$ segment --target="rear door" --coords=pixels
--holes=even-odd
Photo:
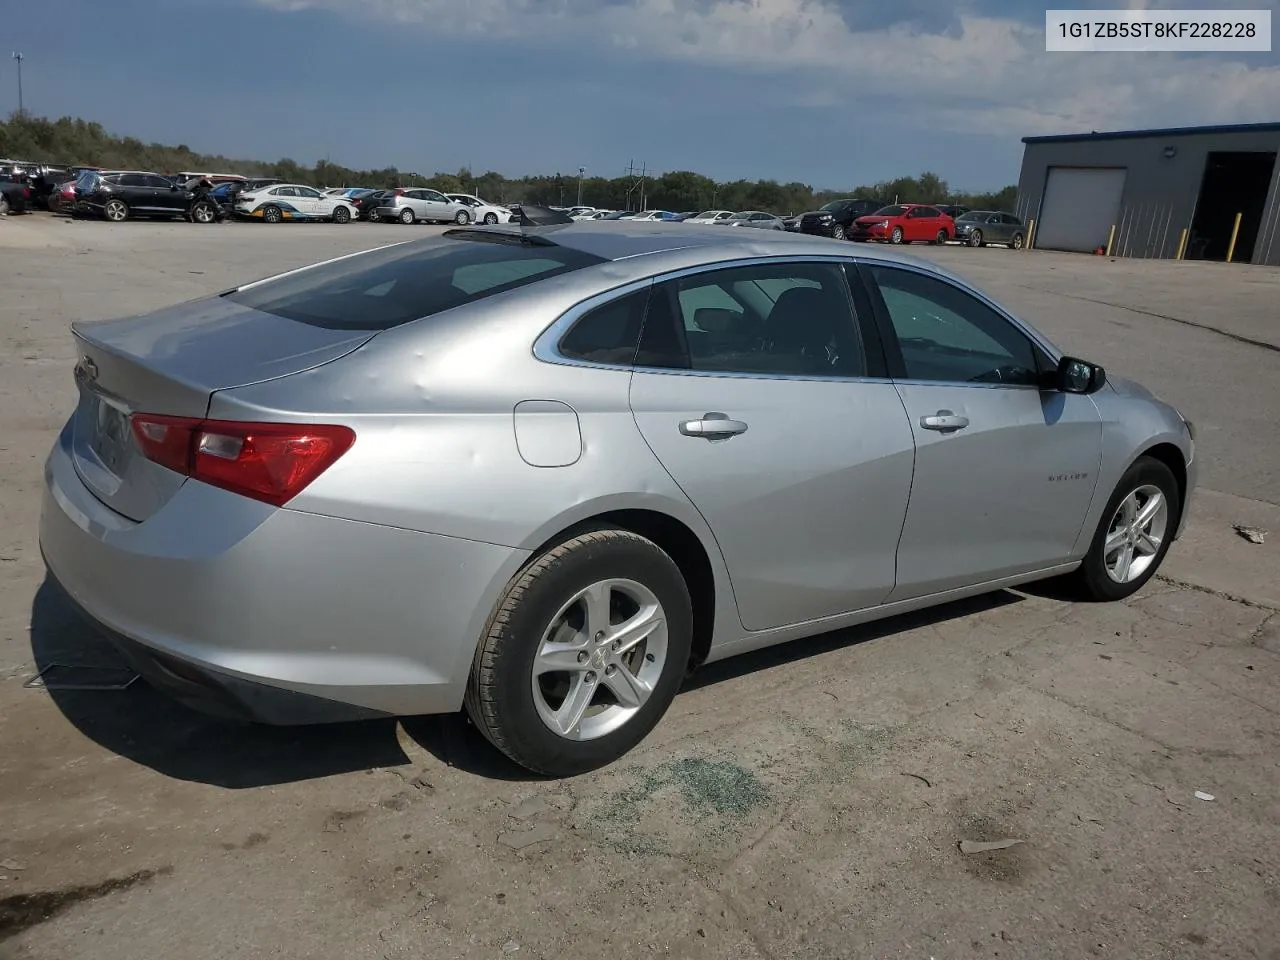
[[[118,194],[131,210],[143,213],[154,213],[158,206],[157,191],[146,174],[130,173],[117,176],[112,181]]]
[[[770,261],[694,273],[655,285],[631,383],[631,403],[638,427],[657,458],[705,518],[725,557],[743,626],[751,632],[836,615],[881,603],[893,589],[895,552],[905,514],[914,456],[910,425],[894,386],[885,379],[878,347],[868,347],[863,325],[871,310],[865,303],[855,313],[842,266],[836,261]]]
[[[881,324],[891,370],[915,436],[916,458],[908,511],[897,556],[896,587],[890,600],[904,600],[1041,569],[1066,561],[1075,544],[1094,493],[1102,451],[1102,421],[1090,397],[1040,390],[1041,373],[1052,365],[1045,351],[1012,321],[969,292],[944,279],[910,268],[869,263],[862,266]]]

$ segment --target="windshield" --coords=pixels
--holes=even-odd
[[[818,209],[820,209],[820,211],[833,212],[841,209],[844,205],[846,201],[838,200],[827,203]]]
[[[905,212],[905,208],[900,205],[890,205],[877,210],[875,216],[895,217],[902,216]]]

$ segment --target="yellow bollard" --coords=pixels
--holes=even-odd
[[[1110,229],[1105,249],[1105,254],[1109,257],[1112,252],[1112,248],[1116,229],[1116,225],[1113,224]]]
[[[1226,262],[1232,262],[1240,225],[1242,218],[1242,213],[1236,213],[1226,258]]]
[[[1028,250],[1032,248],[1033,244],[1036,221],[1034,218],[1028,221],[1028,231],[1025,245]]]
[[[1175,257],[1176,260],[1182,260],[1184,257],[1189,237],[1189,228],[1182,229]]]

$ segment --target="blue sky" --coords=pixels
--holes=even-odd
[[[1141,127],[1280,120],[1280,55],[1045,53],[1044,5],[1005,0],[407,0],[46,0],[39,14],[7,18],[6,41],[24,52],[25,104],[31,113],[94,118],[114,132],[248,158],[329,159],[359,168],[393,164],[404,170],[494,169],[507,175],[559,171],[618,176],[631,160],[657,170],[692,169],[722,179],[769,177],[837,188],[933,169],[960,189],[996,188],[1016,180],[1023,135]],[[1180,2],[1151,7],[1276,9],[1280,1]],[[13,62],[0,62],[0,106],[17,107]],[[1054,7],[1112,8],[1136,4],[1122,0],[1069,0]]]

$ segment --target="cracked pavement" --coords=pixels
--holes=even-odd
[[[233,727],[184,711],[138,684],[123,692],[55,693],[23,688],[36,660],[112,661],[43,581],[35,535],[41,460],[72,399],[69,320],[133,312],[222,288],[236,280],[404,237],[404,228],[66,223],[34,216],[3,225],[0,248],[12,275],[0,313],[0,701],[0,959],[117,960],[156,956],[330,958],[641,957],[772,958],[1280,958],[1280,562],[1280,449],[1266,441],[1280,398],[1272,350],[1113,304],[1210,324],[1257,341],[1272,336],[1278,271],[957,248],[913,250],[962,272],[1035,322],[1064,347],[1143,381],[1197,421],[1204,491],[1160,578],[1122,605],[1071,605],[1043,586],[1004,592],[728,660],[698,673],[642,747],[611,768],[569,781],[529,780],[495,754],[461,717],[291,730]],[[1000,851],[963,855],[958,841],[1023,841]],[[1230,529],[1238,521],[1271,531],[1263,545],[1248,544]],[[1067,298],[1085,288],[1103,304]]]

